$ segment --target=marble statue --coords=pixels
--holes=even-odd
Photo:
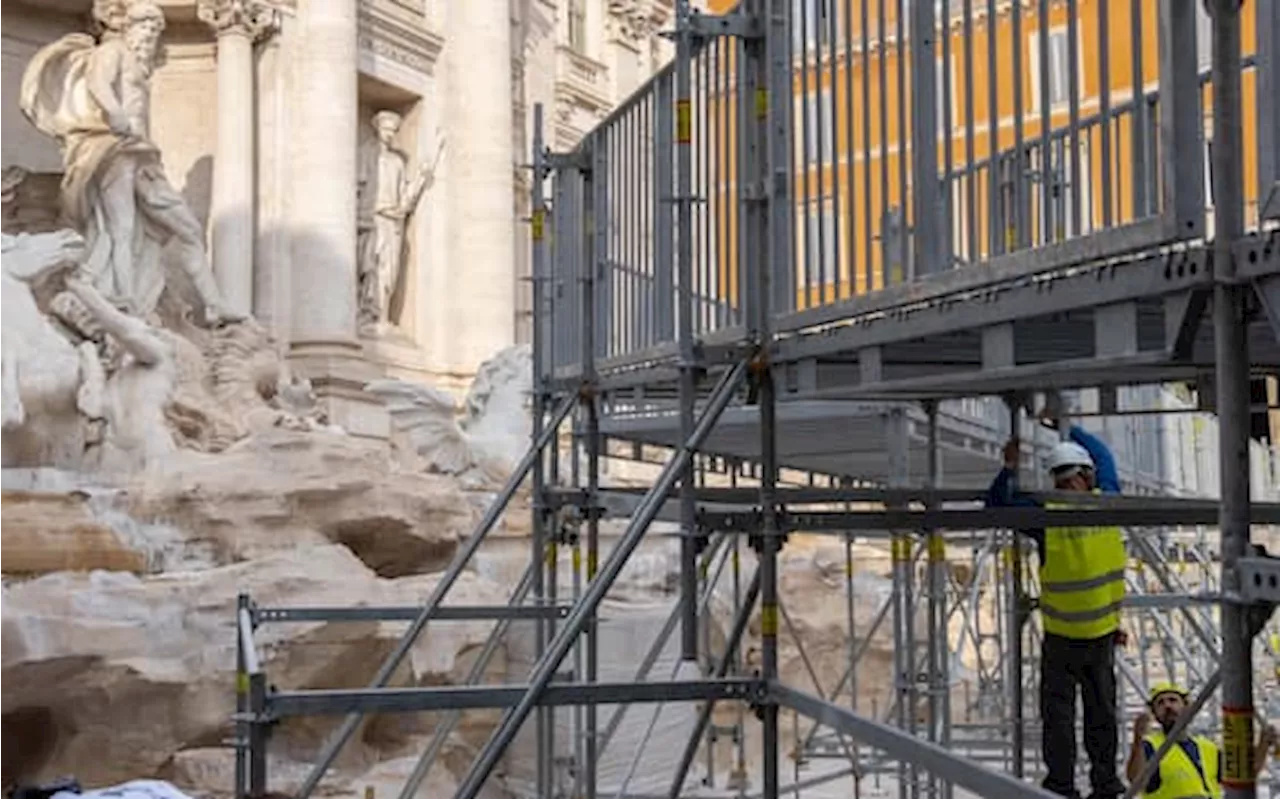
[[[166,284],[161,249],[168,246],[166,254],[188,278],[200,300],[208,324],[235,320],[223,306],[204,248],[202,227],[164,173],[159,150],[149,137],[150,82],[160,35],[166,25],[162,11],[152,0],[98,0],[93,9],[102,33],[100,40],[83,33],[68,34],[41,49],[32,57],[21,80],[20,109],[37,129],[59,141],[63,155],[62,211],[73,227],[84,235],[88,252],[85,268],[94,286],[112,302],[144,318],[153,311]]]
[[[0,300],[3,304],[3,335],[0,339],[0,369],[3,375],[3,406],[4,460],[6,465],[28,461],[70,466],[78,459],[85,445],[81,418],[100,418],[104,378],[94,343],[73,340],[58,321],[40,310],[35,289],[76,267],[83,254],[83,240],[71,230],[55,234],[3,236]]]
[[[524,344],[504,349],[482,364],[461,408],[451,395],[440,389],[397,379],[373,381],[365,386],[366,391],[383,399],[401,444],[423,470],[491,483],[498,482],[515,468],[528,446],[531,431],[529,411],[532,366],[530,348]]]
[[[69,313],[89,323],[79,330],[88,339],[102,342],[109,375],[104,384],[100,435],[88,447],[90,467],[108,473],[124,473],[146,468],[176,450],[173,434],[166,422],[165,412],[177,385],[177,335],[118,310],[90,282],[77,274],[65,277],[66,292],[59,295],[67,305],[83,307],[88,313]]]
[[[423,164],[416,174],[408,174],[407,157],[394,146],[394,138],[402,124],[401,115],[384,109],[373,116],[372,125],[376,135],[361,151],[359,165],[358,210],[359,315],[362,326],[368,329],[395,323],[392,317],[392,299],[402,278],[405,258],[404,235],[407,222],[434,176],[434,164]]]

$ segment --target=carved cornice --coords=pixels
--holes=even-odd
[[[418,14],[416,19],[402,18],[402,11],[394,16],[379,9],[378,3],[362,3],[359,15],[358,45],[360,49],[389,60],[425,75],[434,74],[434,67],[445,42],[441,35],[428,29],[425,18]]]
[[[637,50],[645,44],[657,33],[662,22],[667,18],[669,11],[664,3],[656,3],[651,0],[609,0],[606,26],[610,39]]]
[[[214,29],[216,35],[243,35],[255,40],[270,34],[279,28],[279,12],[274,5],[263,0],[196,0],[196,14],[200,20]]]

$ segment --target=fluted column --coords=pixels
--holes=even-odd
[[[233,311],[244,314],[252,313],[254,253],[253,202],[255,190],[254,171],[254,101],[253,48],[255,40],[271,32],[276,27],[277,13],[271,5],[261,0],[198,0],[197,11],[199,18],[215,30],[217,41],[217,137],[214,161],[211,209],[213,270],[226,304]]]

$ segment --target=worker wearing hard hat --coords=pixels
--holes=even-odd
[[[1043,728],[1042,751],[1047,770],[1043,788],[1065,797],[1078,797],[1074,779],[1077,750],[1075,723],[1077,691],[1083,700],[1085,750],[1090,758],[1091,799],[1112,799],[1124,793],[1125,787],[1116,770],[1119,730],[1116,714],[1115,646],[1124,639],[1120,627],[1120,608],[1124,594],[1125,546],[1118,526],[1099,527],[1058,527],[1018,531],[1036,540],[1040,563],[1040,612],[1044,631],[1041,662],[1040,705]],[[1057,491],[1120,493],[1114,457],[1104,443],[1078,427],[1071,427],[1068,439],[1057,444],[1050,453],[1046,465]],[[1020,444],[1016,437],[1004,447],[1005,468],[997,475],[988,493],[988,506],[1035,505],[1033,499],[1013,494],[1013,479],[1020,455]]]
[[[1154,799],[1218,799],[1223,795],[1220,780],[1220,754],[1217,746],[1204,736],[1188,735],[1184,732],[1161,760],[1158,769],[1142,789],[1142,796]],[[1134,722],[1132,743],[1126,769],[1130,781],[1137,779],[1150,759],[1154,757],[1188,704],[1188,693],[1173,683],[1162,683],[1153,687],[1148,703],[1149,711],[1139,715]],[[1267,725],[1261,732],[1255,752],[1255,778],[1265,762],[1267,752],[1276,744],[1276,730]],[[1160,728],[1152,730],[1151,723],[1154,719]]]

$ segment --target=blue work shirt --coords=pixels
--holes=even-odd
[[[1121,493],[1114,457],[1106,444],[1096,437],[1077,426],[1071,426],[1069,433],[1070,440],[1084,448],[1093,460],[1096,483],[1099,490],[1105,493],[1116,494]],[[1014,473],[1007,468],[1002,468],[993,481],[987,493],[986,502],[987,507],[1040,507],[1040,503],[1029,497],[1014,495],[1012,484]],[[1042,565],[1045,557],[1043,527],[1017,531],[1035,540]]]

